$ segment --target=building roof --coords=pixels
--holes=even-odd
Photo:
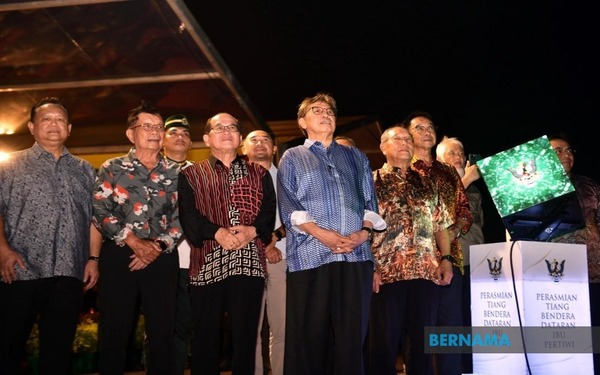
[[[191,122],[194,148],[203,148],[202,131],[206,120],[217,112],[229,112],[240,120],[244,134],[257,129],[267,130],[275,137],[281,151],[303,138],[295,119],[268,123],[257,110],[193,15],[182,1],[170,0],[127,1],[119,0],[49,0],[45,1],[12,1],[0,3],[0,22],[2,26],[0,41],[0,151],[9,152],[29,147],[34,142],[27,127],[30,109],[35,102],[46,96],[59,96],[70,111],[73,128],[66,145],[75,155],[122,152],[131,146],[125,135],[127,113],[144,99],[152,102],[161,112],[165,118],[176,113],[184,113]],[[378,143],[380,129],[376,119],[355,116],[338,119],[338,129],[352,130],[367,150],[373,149],[373,144],[365,145],[365,141],[373,139]],[[377,157],[379,150],[375,149],[372,156]]]

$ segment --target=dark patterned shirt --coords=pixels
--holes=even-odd
[[[84,269],[89,253],[89,238],[92,208],[92,190],[95,172],[91,164],[70,154],[65,147],[59,160],[36,143],[29,149],[12,153],[7,161],[0,163],[0,212],[5,222],[4,230],[9,244],[24,260],[26,268],[16,267],[17,280],[31,280],[56,276],[68,276],[82,279]]]
[[[271,177],[267,170],[259,165],[248,161],[246,157],[237,157],[228,168],[213,156],[182,170],[178,184],[181,203],[181,219],[186,235],[192,245],[189,273],[191,285],[200,286],[219,282],[230,276],[241,275],[259,277],[265,277],[266,262],[264,252],[264,244],[269,242],[274,227],[276,206],[276,196]],[[224,250],[213,237],[219,228],[228,228],[236,225],[256,226],[261,238],[256,238],[245,247],[239,250]]]
[[[386,164],[381,168],[373,172],[374,179],[379,205],[379,213],[386,222],[388,226],[386,231],[374,234],[372,248],[383,283],[390,283],[403,280],[422,279],[438,282],[435,272],[439,265],[434,233],[448,227],[452,222],[450,214],[440,199],[436,183],[427,176],[419,174],[411,165],[404,178],[399,169]]]
[[[413,157],[412,163],[416,170],[423,175],[429,175],[434,177],[441,197],[451,215],[453,225],[461,218],[466,224],[460,232],[465,233],[470,229],[473,221],[468,199],[465,192],[464,186],[458,173],[454,167],[450,165],[434,159],[430,165],[423,160]],[[455,260],[454,266],[458,267],[461,273],[464,273],[463,262],[463,254],[460,242],[458,238],[451,239],[451,254]]]
[[[558,237],[552,240],[553,242],[583,244],[587,246],[588,271],[589,283],[600,283],[600,239],[598,236],[600,229],[599,225],[600,221],[600,185],[590,178],[583,176],[571,174],[570,177],[575,189],[585,222],[585,227]]]
[[[149,171],[135,155],[135,147],[126,155],[108,160],[100,167],[94,188],[94,220],[96,225],[100,225],[104,236],[114,241],[119,245],[124,245],[124,240],[132,232],[139,238],[154,240],[159,239],[168,244],[167,252],[172,251],[182,234],[179,219],[177,187],[177,180],[179,169],[178,164],[169,161],[161,156],[155,168]]]
[[[377,212],[377,200],[372,178],[369,160],[363,152],[354,147],[347,147],[333,142],[326,149],[321,142],[306,140],[303,145],[288,149],[281,158],[278,168],[278,181],[277,185],[281,219],[285,226],[287,243],[286,251],[288,268],[292,272],[316,268],[334,262],[350,262],[375,261],[370,250],[370,242],[366,241],[349,253],[336,254],[314,237],[302,231],[292,223],[292,214],[296,212],[304,212],[320,227],[336,231],[342,235],[348,235],[361,229],[367,211]]]

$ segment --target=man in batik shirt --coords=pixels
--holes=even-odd
[[[187,239],[193,245],[190,260],[190,289],[194,330],[192,343],[191,372],[201,374],[219,374],[220,323],[223,314],[227,313],[231,323],[232,339],[232,373],[253,374],[258,326],[266,275],[265,247],[271,240],[275,221],[276,197],[272,178],[268,171],[258,164],[252,163],[245,157],[238,156],[237,150],[242,140],[239,121],[228,113],[219,113],[208,120],[204,130],[203,140],[210,147],[211,155],[206,159],[182,170],[178,182],[182,225]]]
[[[425,112],[412,112],[403,123],[404,127],[408,129],[414,140],[415,151],[412,162],[413,166],[422,174],[433,178],[438,186],[440,196],[452,217],[452,223],[449,229],[451,233],[451,254],[449,258],[453,265],[454,276],[450,284],[442,287],[438,320],[438,326],[462,326],[463,322],[462,305],[462,290],[463,254],[459,237],[470,229],[472,222],[472,216],[467,196],[460,177],[454,167],[435,159],[432,151],[437,141],[436,134],[436,127],[433,122],[431,115]],[[438,356],[439,373],[446,375],[462,375],[461,354],[444,354]]]
[[[424,326],[435,326],[441,290],[439,285],[448,285],[452,278],[452,264],[447,258],[450,253],[450,238],[446,229],[451,223],[450,214],[439,197],[440,193],[434,179],[420,173],[410,164],[413,153],[413,139],[405,128],[396,126],[386,130],[381,137],[380,147],[387,160],[382,168],[373,172],[380,213],[388,225],[386,232],[374,234],[372,250],[378,267],[374,277],[374,291],[369,329],[369,375],[396,375],[396,361],[404,327],[406,327],[412,349],[411,368],[420,373],[430,373],[432,368],[431,355],[424,353]],[[442,257],[437,255],[437,247],[441,249]]]
[[[362,375],[364,371],[363,350],[367,329],[372,286],[374,260],[370,248],[369,236],[373,229],[384,229],[385,225],[377,213],[377,204],[369,160],[358,148],[339,145],[333,138],[336,127],[336,102],[329,94],[321,93],[303,100],[297,111],[298,124],[307,138],[303,145],[288,149],[280,160],[277,185],[281,219],[286,228],[288,269],[286,307],[286,329],[284,371],[285,375],[328,374]]]

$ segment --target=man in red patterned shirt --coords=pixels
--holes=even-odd
[[[222,315],[226,312],[230,319],[232,335],[232,373],[253,373],[258,324],[266,276],[265,247],[271,240],[275,221],[276,197],[272,178],[266,169],[238,155],[237,150],[242,140],[238,120],[226,113],[220,113],[207,120],[203,139],[212,152],[209,158],[184,169],[179,175],[178,186],[180,205],[180,219],[187,239],[192,245],[190,261],[190,289],[194,330],[192,344],[191,373],[219,373],[220,324]]]

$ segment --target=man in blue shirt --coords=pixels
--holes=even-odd
[[[374,258],[370,248],[369,236],[372,231],[385,229],[385,223],[377,213],[377,202],[370,165],[367,156],[357,148],[342,146],[333,140],[336,123],[336,102],[330,95],[320,93],[303,101],[298,109],[298,124],[307,138],[303,145],[288,149],[282,157],[279,166],[277,187],[281,217],[287,231],[286,255],[288,263],[284,373],[288,375],[329,373],[364,374],[363,347],[367,329],[374,268]]]

